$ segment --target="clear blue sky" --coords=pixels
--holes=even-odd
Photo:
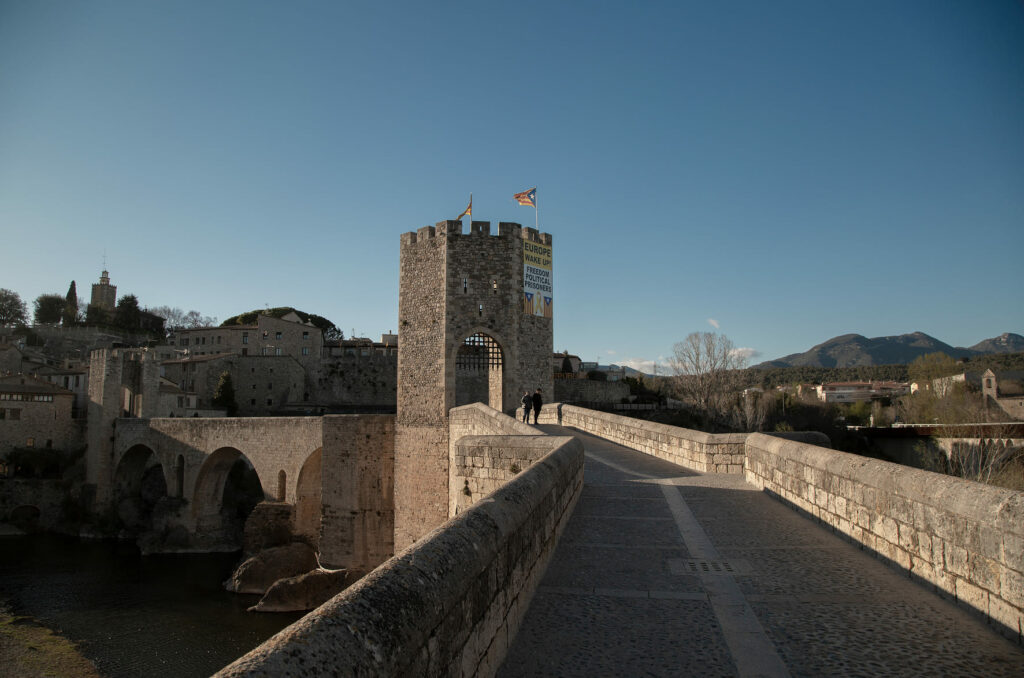
[[[799,351],[838,334],[890,335],[920,330],[958,346],[1010,331],[1024,334],[1024,4],[1011,0],[963,1],[570,3],[63,2],[0,0],[0,286],[17,290],[28,303],[43,292],[65,293],[72,278],[84,297],[101,272],[104,250],[114,284],[146,306],[175,305],[221,318],[266,305],[290,305],[328,317],[347,333],[371,336],[396,328],[399,234],[459,214],[473,191],[475,219],[533,224],[533,211],[512,202],[511,194],[537,185],[541,228],[554,235],[555,345],[589,360],[635,364],[664,356],[690,332],[716,329],[764,360]]]

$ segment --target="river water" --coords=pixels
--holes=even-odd
[[[11,613],[29,616],[75,642],[103,675],[113,678],[150,676],[207,677],[302,616],[302,613],[247,613],[246,608],[256,603],[259,597],[225,592],[221,585],[238,562],[239,554],[186,554],[141,556],[135,545],[109,541],[85,541],[50,535],[0,537],[0,601]]]

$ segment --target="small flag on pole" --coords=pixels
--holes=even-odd
[[[527,205],[536,207],[536,187],[535,187],[523,192],[518,193],[513,196],[519,205]]]
[[[457,221],[462,219],[462,217],[467,216],[472,216],[472,192],[471,194],[469,204],[465,210],[456,218]]]

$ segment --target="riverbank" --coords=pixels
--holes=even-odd
[[[0,663],[6,675],[24,678],[101,678],[95,667],[79,650],[75,644],[29,618],[11,615],[0,609]]]
[[[8,659],[0,654],[0,676],[42,675],[103,676],[122,678],[151,678],[158,675],[179,678],[206,678],[301,617],[302,613],[255,614],[245,610],[258,602],[259,596],[227,592],[222,585],[237,565],[239,554],[166,554],[142,556],[134,544],[111,540],[85,540],[46,534],[36,534],[19,537],[4,537],[0,546],[0,614],[30,618],[77,644],[77,650],[95,665],[95,673],[7,671]],[[25,625],[16,624],[3,627],[21,632]],[[38,650],[21,655],[32,657]]]

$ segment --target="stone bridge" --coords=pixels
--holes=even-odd
[[[180,509],[168,522],[186,531],[190,548],[238,548],[238,534],[230,534],[227,488],[233,482],[242,494],[248,493],[249,506],[240,507],[240,520],[259,502],[285,509],[291,534],[319,547],[326,563],[341,566],[374,566],[392,553],[393,508],[391,458],[393,443],[393,416],[384,415],[335,415],[320,417],[258,418],[117,418],[112,439],[110,472],[97,494],[110,497],[114,506],[143,492],[144,481],[160,487],[166,497],[179,500]]]
[[[221,676],[299,676],[320,669],[342,675],[506,676],[679,675],[789,676],[794,675],[944,675],[1019,676],[1024,665],[1021,630],[1024,617],[1024,494],[836,451],[809,442],[759,434],[718,436],[555,404],[544,409],[541,428],[527,427],[478,405],[451,410],[450,479],[455,516],[341,594],[220,672]]]

